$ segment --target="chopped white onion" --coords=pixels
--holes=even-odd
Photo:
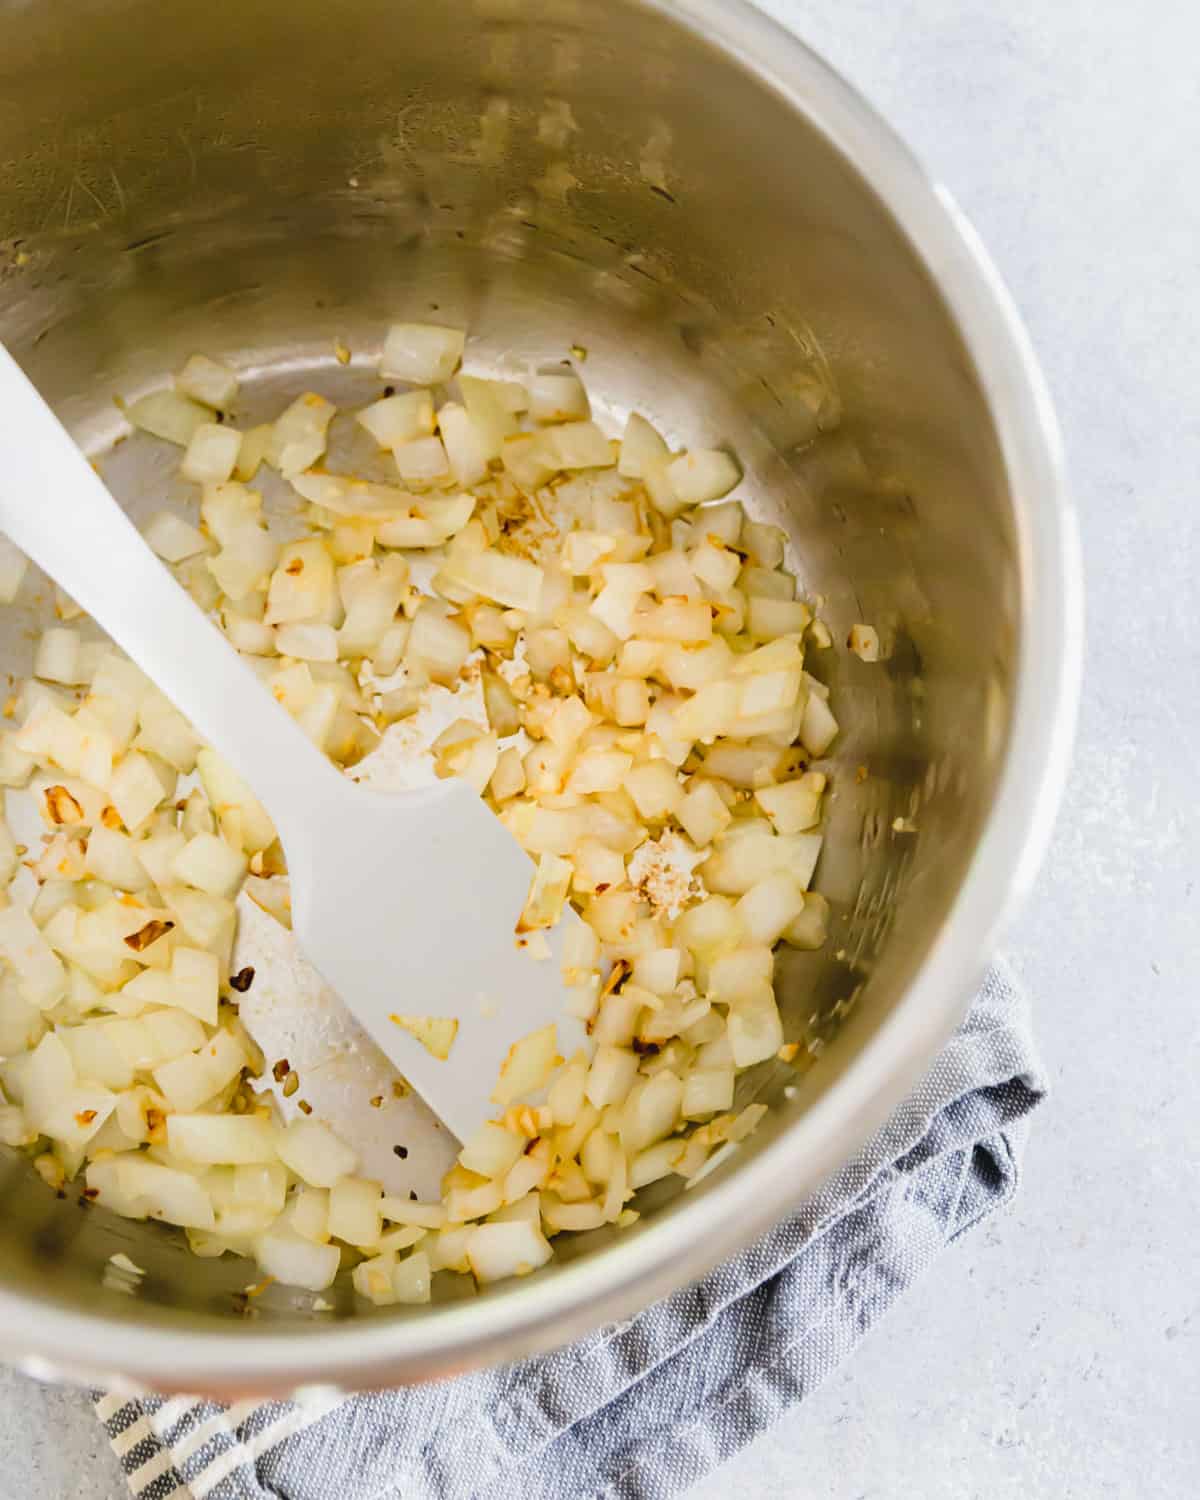
[[[530,411],[536,421],[556,423],[587,419],[590,415],[590,406],[585,388],[574,371],[564,370],[536,374],[530,387]]]
[[[499,458],[504,439],[515,434],[518,428],[517,415],[528,408],[528,397],[523,387],[511,382],[493,381],[460,374],[458,381],[465,407],[489,461]]]
[[[39,641],[35,657],[34,674],[42,680],[67,685],[78,685],[87,679],[80,669],[80,655],[81,641],[77,631],[67,628],[52,628],[44,631]]]
[[[276,1128],[269,1119],[251,1116],[172,1113],[167,1120],[167,1142],[171,1152],[184,1160],[201,1164],[245,1164],[270,1163],[276,1159]]]
[[[542,435],[541,448],[547,459],[557,470],[572,471],[609,467],[612,462],[612,445],[598,425],[589,420],[565,422],[548,430]]]
[[[444,445],[439,436],[431,435],[418,438],[398,446],[393,451],[395,464],[402,480],[408,485],[420,488],[426,488],[446,478],[451,470]]]
[[[524,559],[489,550],[447,562],[443,571],[448,579],[460,584],[471,592],[510,608],[533,612],[538,609],[544,580],[544,571],[535,564]]]
[[[66,991],[67,978],[64,966],[33,922],[27,911],[17,906],[0,910],[0,954],[15,972],[20,992],[27,1001],[41,1010],[48,1010],[61,999]]]
[[[380,373],[383,379],[404,381],[423,386],[443,384],[451,379],[462,357],[466,337],[463,331],[436,325],[406,323],[393,325],[386,334],[380,364]]]
[[[278,1149],[279,1159],[305,1182],[314,1187],[332,1188],[338,1180],[354,1171],[357,1161],[356,1153],[338,1138],[328,1126],[314,1119],[298,1119],[291,1123],[281,1137]]]
[[[504,1177],[522,1156],[527,1143],[524,1137],[494,1122],[485,1122],[464,1145],[458,1159],[465,1168],[484,1177]]]
[[[784,834],[797,833],[816,826],[819,821],[821,798],[826,786],[826,776],[816,772],[806,772],[797,780],[780,785],[758,788],[755,793],[756,800],[770,818],[777,832]]]
[[[421,437],[431,435],[435,429],[435,413],[431,394],[425,390],[417,390],[382,398],[356,413],[356,419],[375,439],[380,447],[392,449]]]
[[[360,1248],[369,1248],[379,1243],[382,1231],[382,1193],[379,1183],[347,1175],[340,1178],[330,1186],[327,1225],[329,1235]]]
[[[232,1013],[230,973],[239,891],[290,926],[290,884],[264,807],[156,689],[114,649],[64,626],[82,613],[64,595],[0,738],[0,786],[28,787],[48,833],[26,862],[39,889],[30,904],[0,905],[0,1142],[22,1146],[48,1135],[43,1174],[60,1185],[86,1164],[88,1185],[116,1212],[182,1225],[196,1254],[255,1254],[268,1276],[321,1291],[340,1270],[343,1244],[368,1255],[352,1272],[354,1290],[380,1305],[429,1300],[435,1270],[471,1273],[481,1283],[534,1270],[552,1254],[547,1236],[635,1222],[630,1194],[674,1172],[692,1182],[761,1119],[761,1105],[731,1113],[737,1073],[779,1053],[784,1038],[773,990],[775,943],[815,949],[827,938],[829,905],[811,891],[826,775],[802,767],[837,736],[827,688],[804,670],[804,647],[831,641],[783,567],[784,534],[721,499],[741,478],[730,454],[698,447],[676,456],[649,422],[632,413],[618,444],[593,420],[582,380],[565,364],[535,376],[531,386],[460,375],[461,403],[440,399],[463,354],[463,333],[412,323],[389,330],[381,369],[419,387],[369,404],[355,419],[395,461],[398,485],[324,470],[334,406],[312,392],[245,434],[211,416],[237,399],[236,374],[203,356],[129,412],[134,424],[185,447],[181,474],[202,485],[200,530],[166,511],[150,522],[146,538],[335,764],[361,760],[385,728],[477,678],[487,723],[465,705],[429,746],[437,775],[463,777],[487,798],[537,864],[516,937],[533,951],[573,898],[580,912],[561,953],[567,1010],[588,1024],[595,1052],[562,1061],[553,1025],[514,1042],[493,1094],[500,1115],[467,1140],[436,1205],[391,1197],[355,1173],[356,1153],[319,1120],[300,1117],[285,1128],[244,1075],[262,1064]],[[261,495],[246,486],[266,459],[308,505],[286,546],[269,530]],[[443,1058],[458,1034],[455,1018],[397,1014],[392,1019]],[[0,537],[0,600],[16,595],[26,560]],[[24,852],[0,818],[0,887],[17,877]],[[879,656],[877,633],[855,625],[849,644],[868,660]],[[413,571],[408,553],[433,553],[432,567]]]
[[[618,465],[619,472],[624,478],[643,479],[651,469],[665,465],[671,455],[668,445],[651,423],[634,411],[628,416],[621,444]]]
[[[733,1053],[736,1068],[747,1068],[776,1055],[784,1041],[782,1026],[770,982],[763,984],[746,994],[731,1006],[728,1019],[728,1033]]]
[[[147,395],[127,407],[126,416],[132,425],[160,438],[186,448],[197,430],[210,422],[211,412],[205,407],[183,395],[171,390],[161,390]]]
[[[312,466],[325,453],[329,426],[335,413],[333,405],[316,393],[307,392],[296,399],[273,424],[265,455],[267,461],[289,478]]]
[[[770,946],[779,941],[785,931],[803,910],[805,896],[793,876],[783,871],[766,877],[752,886],[739,900],[735,909],[749,940],[753,943]]]
[[[228,366],[203,354],[197,354],[189,358],[175,380],[176,387],[185,395],[207,406],[220,410],[227,410],[236,398],[238,391],[238,380],[236,375]]]
[[[331,1285],[339,1268],[341,1256],[337,1246],[316,1243],[284,1227],[273,1228],[257,1240],[255,1250],[257,1261],[264,1273],[282,1283],[314,1291],[322,1291]]]
[[[501,1068],[498,1082],[492,1094],[492,1100],[502,1108],[528,1096],[545,1086],[558,1062],[556,1028],[551,1024],[524,1037],[512,1045]]]
[[[727,453],[713,448],[690,451],[671,461],[667,468],[667,475],[676,495],[687,505],[698,505],[720,499],[736,486],[741,477],[739,466]]]
[[[208,550],[208,544],[204,536],[194,527],[173,513],[162,510],[156,514],[145,530],[145,539],[157,555],[167,562],[175,563]]]
[[[793,947],[811,950],[819,949],[826,941],[829,916],[829,904],[821,894],[810,892],[806,894],[803,909],[784,932],[784,940]]]
[[[240,432],[230,426],[208,423],[196,428],[188,443],[180,469],[184,478],[200,484],[219,484],[228,481],[234,473],[242,440]]]
[[[229,897],[235,893],[247,868],[247,862],[240,850],[232,849],[224,839],[212,834],[202,833],[192,838],[172,861],[172,872],[176,880],[211,895]]]
[[[492,452],[488,439],[480,430],[465,407],[452,403],[447,403],[439,410],[437,422],[450,470],[459,486],[469,487],[480,483],[486,479]]]
[[[279,654],[311,662],[333,662],[338,659],[339,647],[339,635],[329,624],[292,623],[278,626],[275,631],[275,644]]]
[[[550,1245],[536,1227],[528,1223],[516,1222],[481,1224],[472,1230],[466,1244],[466,1252],[472,1274],[482,1283],[527,1274],[545,1264],[553,1253]]]

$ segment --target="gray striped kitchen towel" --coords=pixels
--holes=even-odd
[[[854,1347],[895,1298],[931,1264],[943,1247],[1011,1197],[1016,1188],[1029,1115],[1045,1091],[1024,997],[1004,969],[991,972],[964,1023],[919,1088],[867,1147],[806,1205],[735,1259],[631,1319],[548,1356],[429,1385],[309,1403],[247,1402],[229,1407],[187,1398],[98,1397],[97,1407],[137,1500],[509,1500],[667,1500],[738,1450],[789,1406],[804,1399]]]

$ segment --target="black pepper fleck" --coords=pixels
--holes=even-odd
[[[408,1156],[408,1148],[401,1145],[393,1145],[393,1153],[401,1160],[406,1160]]]

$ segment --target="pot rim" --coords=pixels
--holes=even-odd
[[[743,0],[641,0],[647,6],[726,52],[819,129],[876,194],[936,284],[970,358],[991,412],[1014,500],[1017,559],[1021,583],[1020,643],[1011,726],[995,795],[965,877],[936,939],[893,1010],[839,1079],[797,1121],[722,1182],[714,1198],[681,1203],[662,1221],[648,1220],[610,1252],[560,1267],[551,1279],[507,1284],[485,1299],[441,1306],[400,1321],[351,1321],[295,1331],[182,1332],[164,1323],[139,1326],[0,1289],[6,1357],[37,1377],[78,1379],[126,1390],[142,1388],[224,1396],[380,1386],[433,1378],[558,1347],[689,1282],[752,1241],[811,1193],[873,1133],[912,1088],[963,1016],[1006,922],[1028,892],[1048,844],[1070,761],[1083,667],[1083,585],[1077,523],[1066,485],[1062,447],[1048,389],[1014,305],[978,238],[946,189],[930,176],[875,109],[797,36]]]

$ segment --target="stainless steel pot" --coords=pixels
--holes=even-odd
[[[765,1066],[749,1090],[776,1106],[770,1120],[733,1160],[685,1193],[657,1184],[631,1232],[583,1236],[536,1277],[419,1311],[368,1309],[344,1295],[331,1316],[275,1287],[240,1318],[232,1295],[248,1280],[246,1263],[194,1260],[174,1233],[53,1197],[14,1154],[0,1157],[0,1354],[38,1371],[220,1394],[408,1381],[543,1350],[647,1303],[744,1244],[814,1191],[911,1088],[959,1019],[1014,900],[1027,888],[1047,836],[1067,763],[1080,659],[1080,575],[1050,402],[1007,297],[967,225],[871,110],[801,44],[737,0],[360,0],[162,5],[142,0],[0,0],[0,334],[84,441],[101,446],[113,433],[113,394],[134,391],[196,349],[258,360],[261,391],[298,370],[336,383],[333,338],[367,350],[398,315],[465,323],[482,358],[561,357],[570,342],[588,349],[587,378],[615,414],[637,405],[678,437],[727,439],[746,461],[748,503],[787,527],[806,589],[825,596],[836,648],[813,657],[832,685],[844,727],[820,883],[836,907],[828,949],[789,960],[784,1012],[812,1067]],[[101,1285],[104,1262],[119,1247],[148,1270],[137,1298]],[[856,619],[881,627],[888,660],[867,666],[840,646]],[[161,476],[147,469],[124,477],[131,506],[161,499]],[[4,645],[10,670],[27,666],[27,642],[15,627]]]

